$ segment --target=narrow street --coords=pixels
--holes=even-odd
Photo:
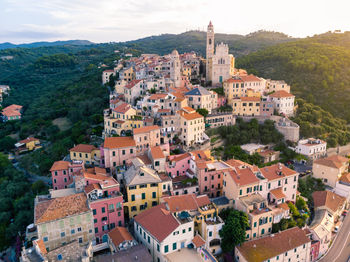
[[[345,218],[342,226],[335,240],[327,254],[318,261],[325,262],[345,262],[349,261],[350,257],[350,215],[348,214]]]
[[[20,167],[19,166],[18,162],[16,163],[14,163],[13,166],[18,170],[24,173],[28,178],[31,183],[33,183],[39,180],[41,180],[47,185],[49,185],[51,182],[51,178],[49,177],[41,176],[34,174],[29,173],[29,172],[24,169]]]

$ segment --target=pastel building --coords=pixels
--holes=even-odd
[[[282,114],[288,116],[293,116],[294,114],[294,104],[295,96],[283,90],[280,90],[268,95],[268,101],[270,101],[274,103],[274,109],[280,114]]]
[[[115,171],[116,167],[128,164],[136,155],[136,145],[134,139],[131,137],[107,137],[104,142],[103,149],[103,156],[102,163],[104,167],[112,171]]]
[[[309,159],[311,160],[315,160],[323,157],[326,156],[327,152],[327,142],[324,141],[320,139],[309,138],[309,139],[298,140],[298,145],[296,146],[295,151],[296,152],[305,156]]]
[[[120,185],[114,178],[107,175],[103,170],[98,168],[93,171],[84,172],[84,176],[86,183],[85,192],[87,196],[89,207],[92,211],[94,224],[94,231],[97,243],[108,241],[108,232],[118,226],[124,226],[123,197],[120,191]]]
[[[13,104],[7,107],[3,108],[2,113],[2,117],[4,122],[8,121],[17,120],[21,119],[22,115],[21,113],[23,106]]]
[[[154,126],[148,126],[140,128],[137,128],[133,130],[133,134],[134,140],[136,144],[136,150],[137,154],[141,154],[146,151],[151,147],[159,146],[161,144],[160,127],[156,125],[152,125]]]
[[[84,165],[82,161],[73,161],[72,163],[68,161],[55,161],[53,165],[50,170],[52,178],[52,186],[54,190],[57,190],[67,188],[73,183],[73,176],[81,170],[84,170]]]
[[[83,144],[79,144],[70,149],[70,159],[74,161],[83,161],[85,165],[86,164],[91,165],[99,165],[100,161],[100,150],[94,146],[93,145]]]
[[[168,156],[168,160],[166,164],[166,172],[169,176],[173,178],[179,176],[185,176],[188,169],[189,169],[191,156],[189,153],[183,153],[185,154],[173,155]]]

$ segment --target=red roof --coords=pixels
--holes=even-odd
[[[51,171],[67,170],[68,170],[70,162],[66,161],[55,161],[50,170]]]
[[[256,82],[261,81],[261,79],[254,75],[251,74],[249,75],[240,76],[241,79],[245,82]]]
[[[160,242],[161,242],[173,232],[180,224],[171,213],[170,211],[166,210],[165,204],[160,204],[144,211],[135,217],[135,221],[139,224],[146,230],[155,238]]]
[[[192,242],[196,248],[198,248],[206,244],[205,243],[205,242],[201,236],[197,234],[193,239]]]
[[[152,126],[148,126],[139,128],[135,128],[133,131],[134,136],[136,134],[140,134],[149,132],[153,130],[160,130],[160,127],[158,125],[154,125]]]
[[[154,159],[158,159],[163,158],[165,157],[163,152],[160,146],[154,146],[156,147],[152,147],[150,148],[152,157]]]
[[[123,113],[123,114],[126,113],[131,107],[131,105],[126,103],[123,103],[112,110],[116,111],[114,112]]]
[[[108,234],[112,241],[115,246],[118,247],[119,245],[125,241],[129,241],[133,240],[133,238],[129,232],[128,232],[127,228],[123,227],[116,227],[108,233]]]
[[[258,97],[240,97],[241,101],[247,101],[248,102],[252,101],[256,102],[260,101],[260,98]]]
[[[39,141],[39,139],[33,137],[29,137],[23,140],[19,141],[19,143],[23,143],[24,144],[34,141]]]
[[[130,89],[140,82],[142,80],[133,80],[129,82],[125,87],[126,88]]]
[[[284,177],[295,175],[297,174],[297,172],[291,169],[280,163],[277,164],[260,168],[260,170],[262,174],[265,178],[269,180],[280,179]],[[281,173],[281,174],[278,173],[282,172]]]
[[[94,150],[98,150],[97,149],[94,145],[82,144],[78,144],[78,145],[70,149],[71,152],[77,152],[90,153]]]
[[[153,94],[148,98],[151,100],[156,100],[161,99],[167,97],[167,94]]]
[[[172,212],[188,211],[192,210],[196,210],[200,207],[207,205],[211,203],[207,195],[203,195],[197,196],[193,194],[190,194],[186,195],[176,195],[168,197],[163,198],[163,199],[167,204],[168,209]]]
[[[260,182],[259,181],[259,180],[255,175],[251,169],[247,167],[248,168],[239,169],[241,168],[235,168],[231,170],[229,170],[229,173],[231,177],[237,185],[242,186]]]
[[[289,93],[284,90],[280,90],[278,91],[277,91],[269,95],[271,97],[279,98],[288,97],[293,97],[295,96]]]
[[[132,147],[137,145],[132,137],[106,137],[104,143],[104,148],[114,149],[115,148]]]

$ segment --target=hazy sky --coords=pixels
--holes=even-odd
[[[190,29],[206,29],[209,19],[213,21],[215,32],[246,34],[261,29],[279,31],[292,36],[301,37],[308,36],[336,29],[350,32],[350,0],[335,0],[331,1],[317,0],[231,0],[224,1],[218,0],[0,0],[0,42],[10,42],[17,43],[39,41],[47,41],[75,39],[85,39],[97,42],[122,41],[131,40],[147,36],[165,33],[180,33]]]

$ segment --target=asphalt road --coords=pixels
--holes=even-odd
[[[345,218],[336,238],[329,251],[326,255],[327,256],[322,257],[319,261],[324,262],[347,262],[350,257],[350,214],[348,214]]]

